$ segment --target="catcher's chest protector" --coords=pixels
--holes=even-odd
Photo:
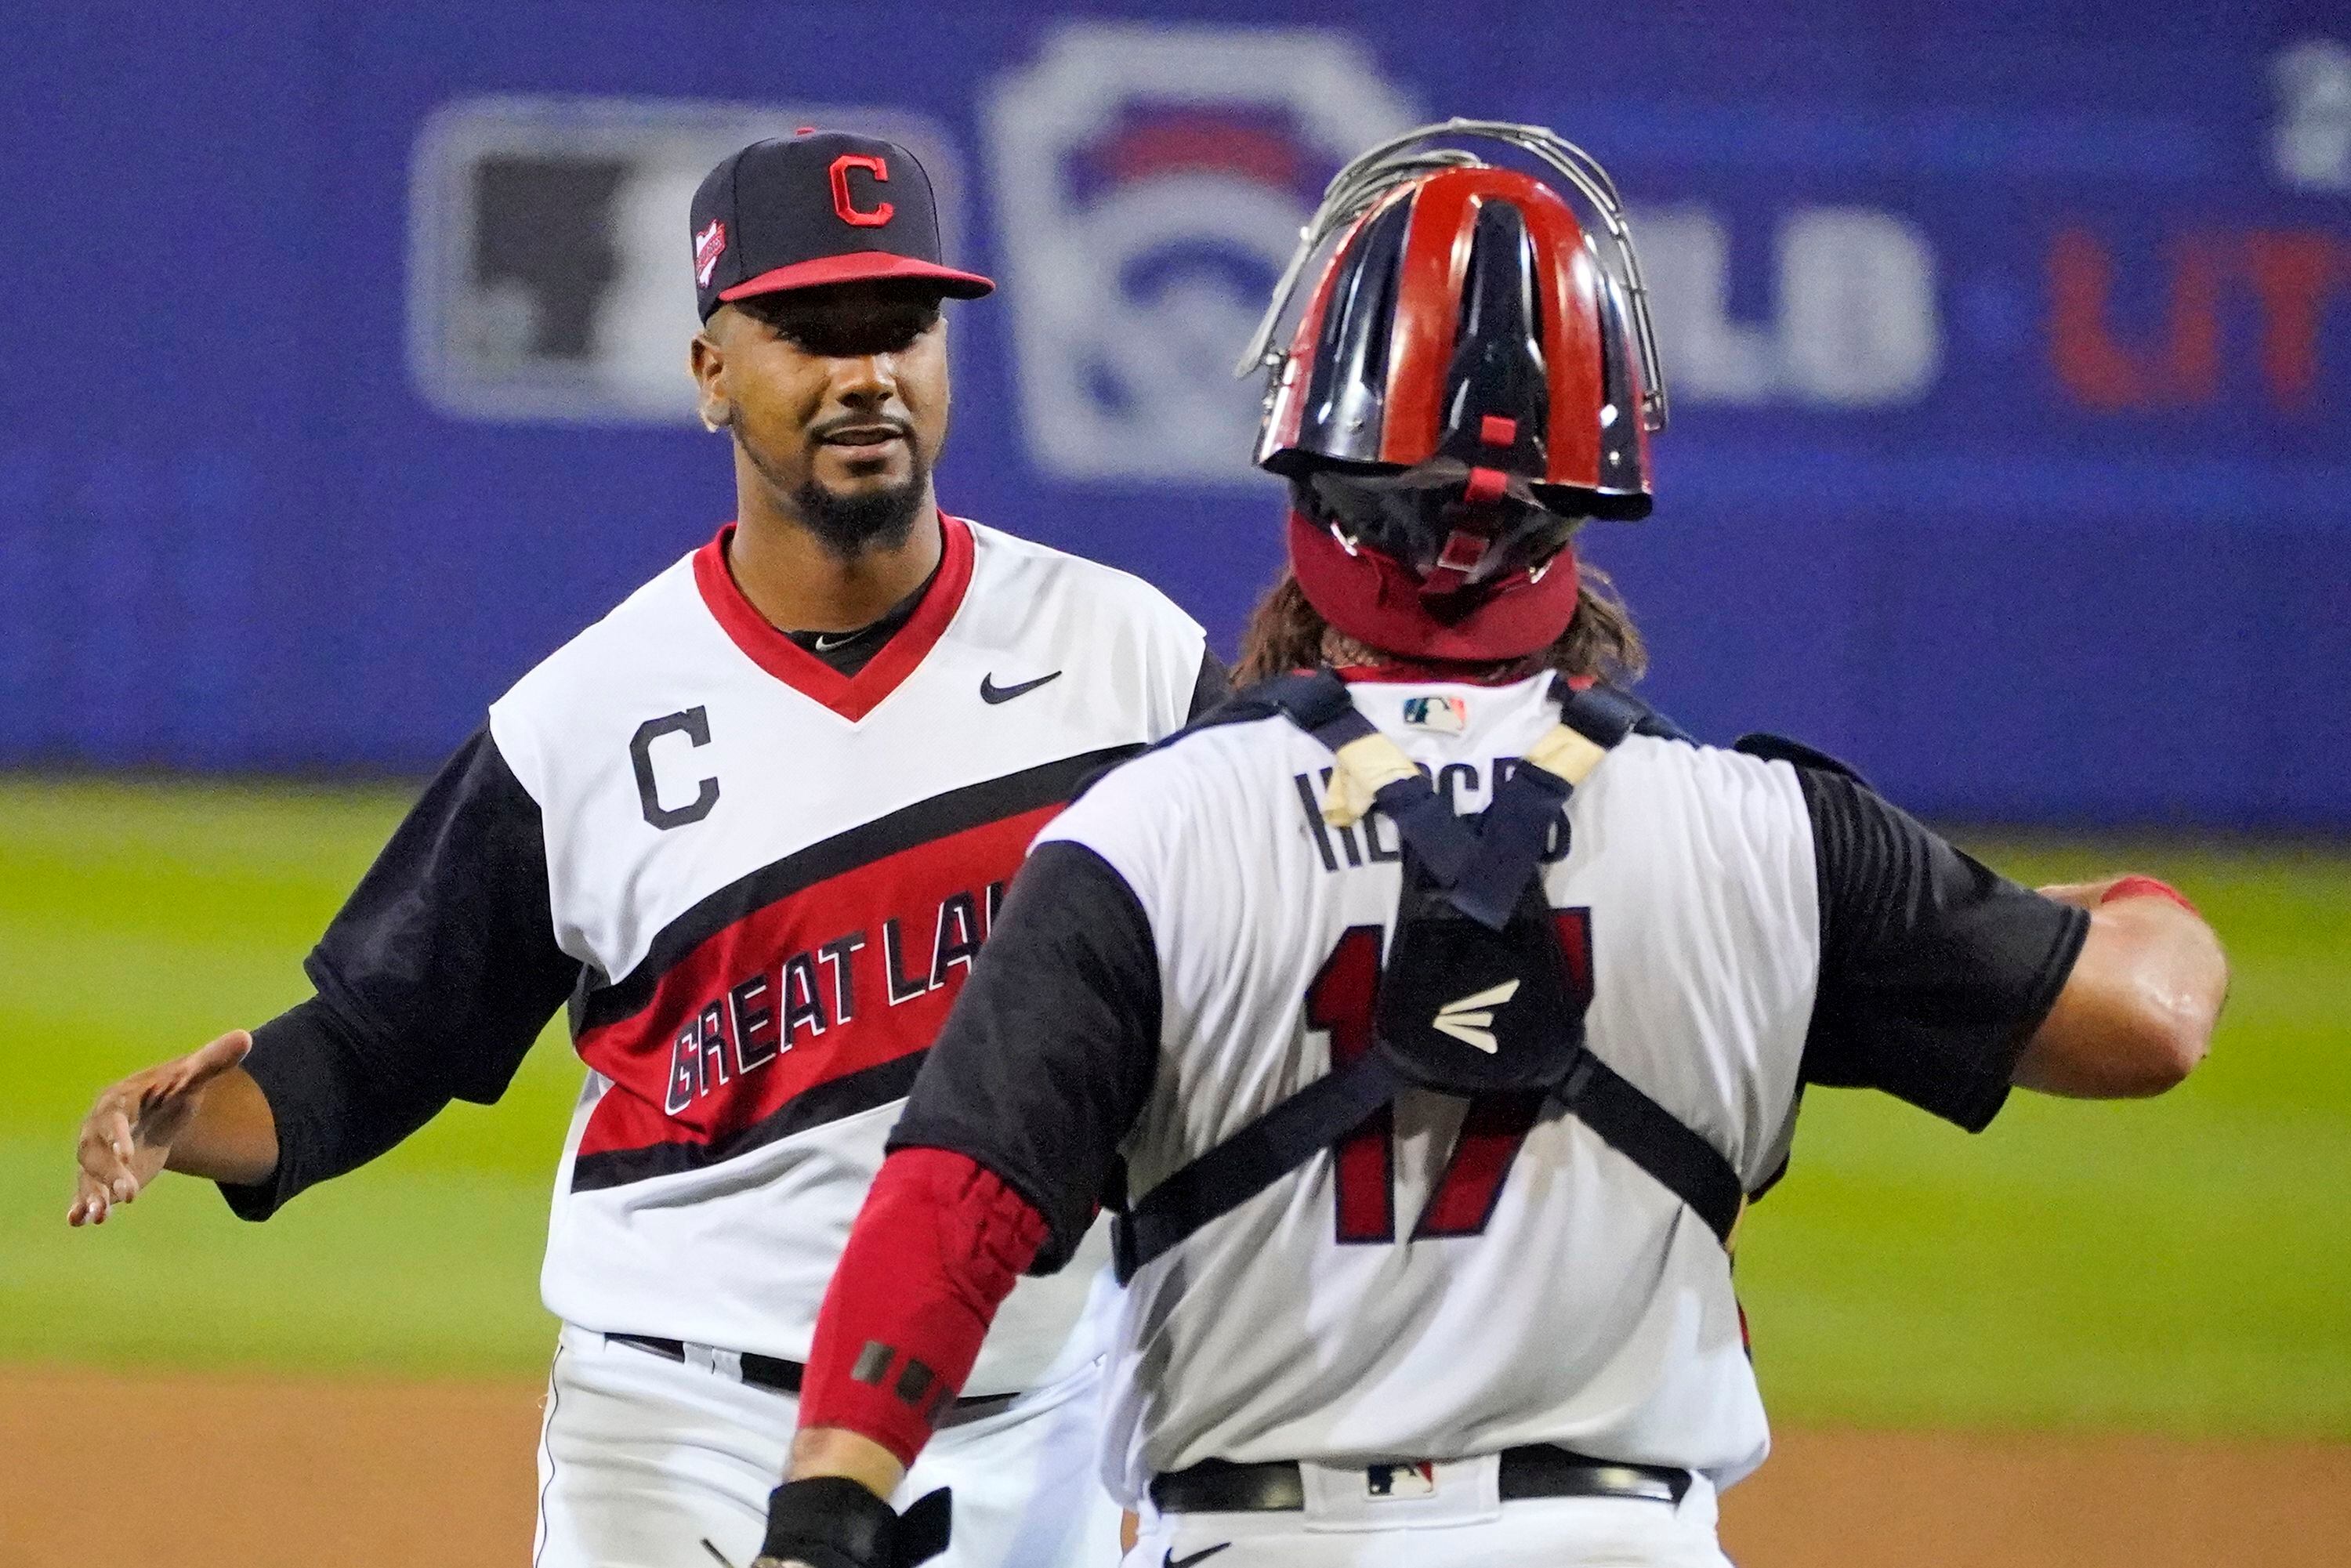
[[[1462,1096],[1545,1091],[1547,1113],[1570,1113],[1685,1200],[1726,1243],[1747,1195],[1722,1155],[1585,1048],[1583,1008],[1540,876],[1545,837],[1579,783],[1633,727],[1642,710],[1604,689],[1576,692],[1556,684],[1563,722],[1520,763],[1474,821],[1458,818],[1404,752],[1359,714],[1340,678],[1328,670],[1268,681],[1235,705],[1285,716],[1335,753],[1332,809],[1353,815],[1377,809],[1395,821],[1403,847],[1403,887],[1375,1009],[1374,1048],[1351,1064],[1323,1076],[1160,1183],[1113,1226],[1117,1271],[1122,1281],[1211,1220],[1236,1207],[1348,1134],[1407,1087]]]

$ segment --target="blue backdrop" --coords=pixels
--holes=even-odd
[[[948,507],[1131,568],[1165,586],[1227,647],[1277,559],[1277,497],[1244,468],[1254,390],[1223,374],[1311,196],[1343,155],[1391,127],[1455,112],[1544,120],[1601,156],[1634,201],[1655,280],[1677,418],[1656,446],[1661,505],[1646,524],[1593,526],[1585,553],[1614,571],[1655,643],[1651,694],[1701,733],[1774,727],[1849,756],[1896,799],[1946,817],[2351,827],[2351,24],[2335,3],[1846,7],[1690,0],[1616,10],[1544,4],[1236,3],[1055,8],[1013,22],[940,1],[822,7],[692,0],[352,7],[286,0],[92,10],[51,2],[19,16],[1,67],[0,764],[422,770],[455,744],[505,684],[720,522],[732,502],[725,448],[685,417],[683,339],[692,321],[683,193],[719,152],[804,117],[880,125],[919,148],[939,179],[957,256],[1005,285],[954,319],[956,415],[940,491]]]

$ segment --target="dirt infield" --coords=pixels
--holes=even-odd
[[[8,1568],[88,1568],[91,1563],[167,1562],[179,1568],[514,1568],[529,1558],[538,1389],[528,1385],[402,1385],[183,1377],[130,1378],[67,1371],[0,1369],[0,1563]],[[1784,1434],[1773,1461],[1728,1500],[1726,1540],[1745,1568],[2058,1565],[2067,1568],[2250,1568],[2345,1562],[2351,1537],[2351,1446],[2192,1444],[2142,1437],[1992,1437],[1802,1431]]]

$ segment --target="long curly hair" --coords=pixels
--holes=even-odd
[[[1545,668],[1573,677],[1595,678],[1623,686],[1637,680],[1646,668],[1646,649],[1630,613],[1605,572],[1579,560],[1579,596],[1575,612],[1560,639],[1533,655],[1503,664],[1458,667],[1486,680],[1517,678]],[[1243,634],[1235,684],[1248,685],[1281,673],[1319,664],[1372,664],[1401,662],[1355,641],[1328,623],[1308,601],[1288,566],[1258,604]]]

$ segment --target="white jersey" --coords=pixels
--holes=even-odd
[[[1464,1140],[1464,1101],[1415,1092],[1368,1129],[1145,1267],[1129,1285],[1107,1441],[1123,1449],[1125,1489],[1211,1456],[1235,1460],[1479,1454],[1534,1442],[1734,1478],[1761,1460],[1767,1432],[1722,1245],[1673,1195],[1573,1117],[1482,1120]],[[1284,719],[1211,727],[1119,770],[1045,831],[1093,850],[1126,881],[1151,922],[1163,983],[1163,1074],[1128,1143],[1130,1189],[1139,1194],[1252,1121],[1367,1040],[1374,982],[1402,882],[1393,826],[1376,814],[1356,828],[1331,829],[1316,814],[1330,753]],[[1724,1155],[1752,1188],[1784,1158],[1819,955],[1811,831],[1793,771],[1785,764],[1635,735],[1615,748],[1570,802],[1568,852],[1543,873],[1551,904],[1588,936],[1588,1046]],[[1354,685],[1355,702],[1466,810],[1481,809],[1496,773],[1558,722],[1544,679],[1506,687]],[[1238,960],[1223,937],[1247,933]]]
[[[1526,1094],[1458,1098],[1409,1091],[1344,1137],[1232,1206],[1141,1263],[1129,1280],[1111,1367],[1104,1479],[1132,1506],[1156,1475],[1213,1460],[1355,1467],[1465,1460],[1542,1443],[1604,1460],[1690,1469],[1724,1486],[1761,1461],[1768,1434],[1725,1249],[1706,1219],[1583,1123]],[[1159,1185],[1371,1046],[1378,980],[1404,879],[1395,827],[1379,811],[1343,830],[1321,815],[1332,755],[1287,720],[1242,706],[1113,771],[1043,831],[1011,893],[987,959],[925,1063],[892,1145],[946,1149],[988,1168],[1045,1220],[1040,1270],[1075,1251],[1096,1205],[1148,1199]],[[1594,1056],[1717,1153],[1750,1194],[1785,1166],[1802,1082],[1878,1087],[1974,1130],[2002,1104],[2016,1055],[2064,983],[2087,917],[2001,880],[1892,808],[1829,760],[1781,742],[1777,759],[1634,733],[1607,753],[1563,809],[1542,873]],[[1358,711],[1407,750],[1458,811],[1482,810],[1497,779],[1559,721],[1544,678],[1510,685],[1353,683]],[[1472,1046],[1491,993],[1445,1008]]]
[[[1200,628],[1142,581],[1007,535],[950,522],[942,588],[969,584],[935,615],[935,643],[839,685],[852,689],[914,659],[885,696],[862,691],[829,705],[787,678],[816,661],[740,613],[715,550],[682,560],[537,669],[491,710],[492,735],[544,814],[558,941],[599,977],[574,1010],[580,1053],[592,1070],[575,1115],[556,1193],[543,1284],[547,1306],[564,1321],[805,1360],[819,1305],[915,1068],[946,1016],[1024,846],[1088,772],[1183,725],[1204,653]],[[1078,1272],[1027,1285],[1008,1305],[969,1386],[976,1394],[1023,1387],[1044,1374],[1081,1307],[1088,1281]],[[709,809],[662,828],[646,810],[684,812],[706,797]],[[632,737],[666,721],[673,728],[632,750]],[[652,757],[650,792],[632,761]]]
[[[853,676],[839,672],[762,620],[732,581],[721,538],[674,564],[519,681],[417,806],[310,960],[319,998],[262,1030],[254,1059],[288,1150],[272,1184],[230,1196],[253,1215],[386,1147],[454,1096],[490,1101],[566,994],[586,1078],[557,1179],[542,1285],[547,1306],[572,1325],[804,1361],[823,1293],[909,1083],[967,976],[1029,841],[1091,773],[1181,727],[1212,670],[1198,625],[1132,576],[949,517],[940,568],[908,616]],[[1080,1312],[1089,1283],[1081,1271],[1018,1291],[970,1383],[977,1394],[1024,1390],[1047,1376]],[[352,1040],[374,1073],[361,1096],[333,1076]]]

